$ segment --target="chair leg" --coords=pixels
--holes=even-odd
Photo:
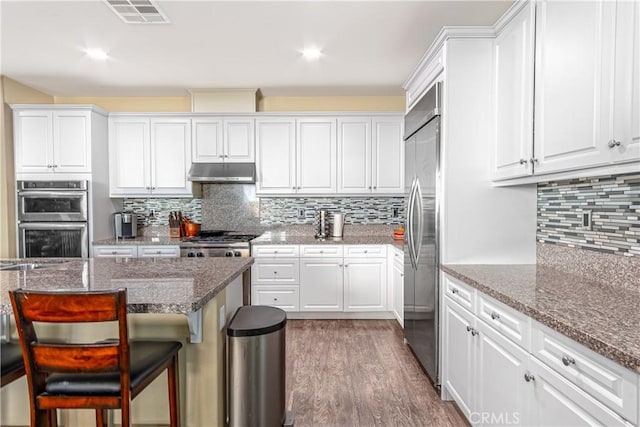
[[[180,403],[178,397],[178,389],[179,385],[178,374],[178,356],[176,354],[168,368],[168,380],[169,398],[170,420],[170,427],[179,427],[180,423]]]
[[[49,426],[52,427],[57,427],[57,414],[56,409],[52,409],[48,411],[49,413]]]
[[[121,427],[130,427],[130,398],[126,397],[128,398],[122,400],[121,407]]]
[[[106,418],[106,413],[105,409],[97,408],[95,412],[96,412],[96,427],[106,427],[107,423]]]
[[[32,412],[31,423],[31,427],[56,427],[57,423],[56,422],[55,414],[55,410],[42,410],[36,409]]]

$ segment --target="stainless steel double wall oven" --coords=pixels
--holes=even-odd
[[[88,257],[89,240],[88,231],[88,181],[17,181],[18,239],[19,257]]]

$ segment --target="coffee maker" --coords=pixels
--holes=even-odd
[[[118,212],[114,214],[114,222],[115,238],[129,239],[137,237],[137,217],[134,213],[126,212]]]

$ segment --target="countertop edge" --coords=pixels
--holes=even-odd
[[[640,358],[634,355],[630,354],[611,344],[594,337],[584,330],[576,328],[540,311],[514,300],[506,295],[471,278],[446,265],[440,265],[441,270],[468,285],[480,291],[514,309],[530,317],[534,320],[555,331],[564,335],[568,338],[581,344],[598,354],[640,375]]]

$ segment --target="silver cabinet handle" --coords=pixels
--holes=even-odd
[[[494,320],[500,319],[500,315],[498,313],[494,312],[491,313],[491,318]]]
[[[117,253],[117,251],[112,251],[111,253],[112,255],[116,255]]]
[[[532,165],[533,165],[538,162],[538,159],[533,157],[528,161],[530,161]]]
[[[320,250],[319,253],[322,254],[325,252],[322,250]]]
[[[371,190],[372,188],[372,186],[369,186],[368,189]]]
[[[459,290],[455,288],[452,288],[451,291],[453,294],[458,294]]]
[[[158,251],[157,249],[156,254],[161,254],[162,253],[159,249]]]
[[[373,186],[373,189],[376,190],[377,188],[377,186]]]
[[[400,273],[400,276],[403,277],[404,277],[404,273]]]
[[[48,168],[52,168],[52,165],[48,164],[47,167]]]
[[[53,167],[56,168],[59,166],[55,164],[54,163]],[[618,144],[619,146],[619,143]]]
[[[279,273],[276,271],[275,270],[273,274],[276,275]]]
[[[343,264],[338,264],[338,267],[343,267]]]
[[[364,250],[364,253],[367,254],[368,252],[368,250]]]
[[[348,264],[344,264],[344,267],[348,267],[349,265]]]
[[[535,376],[528,372],[525,372],[524,377],[524,378],[526,382],[535,381]]]
[[[274,250],[274,254],[277,254],[278,252],[278,250]]]
[[[519,163],[522,164],[520,165],[525,164],[525,165],[529,162],[525,159],[521,158],[519,161]]]
[[[621,145],[621,141],[618,141],[614,139],[613,139],[608,142],[608,147],[611,148],[617,147]]]
[[[479,334],[479,331],[478,331],[474,328],[470,326],[467,326],[466,329],[469,332],[471,332],[472,336],[475,336]]]
[[[568,366],[576,363],[574,358],[571,357],[567,355],[563,355],[562,357],[562,361],[565,366]]]
[[[277,302],[278,300],[279,299],[274,297],[274,302]]]
[[[469,332],[473,329],[472,328],[471,326],[467,326],[466,328],[467,332]]]

